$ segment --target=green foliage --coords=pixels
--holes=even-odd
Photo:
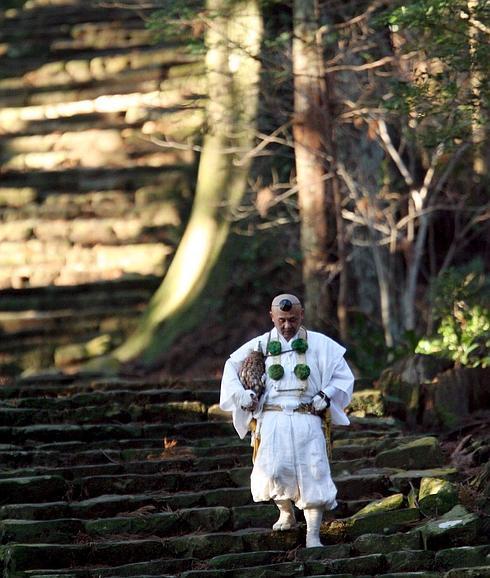
[[[458,365],[474,367],[479,366],[485,367],[490,366],[490,357],[488,353],[490,346],[490,308],[483,304],[488,293],[483,272],[483,267],[480,261],[475,261],[464,267],[448,269],[439,278],[434,281],[431,291],[434,317],[440,322],[435,337],[420,339],[416,349],[416,353],[431,354],[438,354],[454,360]]]
[[[160,8],[152,13],[147,22],[147,27],[152,33],[155,42],[167,41],[174,42],[180,42],[185,41],[188,49],[190,53],[199,54],[203,54],[205,50],[204,43],[204,33],[205,27],[204,14],[202,10],[202,5],[200,2],[190,1],[182,2],[171,0],[161,0],[160,4]]]
[[[349,350],[349,358],[360,373],[363,378],[376,379],[385,368],[388,362],[389,349],[386,346],[383,332],[380,326],[371,322],[369,319],[360,313],[356,313],[350,317],[349,329],[350,339],[348,350]]]
[[[478,107],[483,106],[488,98],[488,85],[490,54],[489,42],[475,42],[474,46],[470,47],[470,25],[467,3],[459,0],[417,0],[413,2],[395,2],[376,19],[377,26],[389,26],[392,31],[403,38],[401,51],[406,55],[410,54],[410,62],[414,65],[409,83],[406,79],[396,79],[392,82],[391,93],[384,103],[387,109],[409,116],[411,128],[418,128],[414,134],[424,146],[433,146],[437,143],[465,139],[469,136],[472,124],[478,117]],[[470,79],[471,74],[479,74],[480,98],[475,98]],[[485,21],[483,3],[479,4],[473,15],[475,19]]]

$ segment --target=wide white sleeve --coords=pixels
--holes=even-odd
[[[238,372],[242,361],[253,349],[253,344],[249,342],[232,354],[225,364],[221,383],[220,400],[219,405],[222,410],[231,412],[234,426],[239,436],[243,439],[248,431],[248,427],[253,414],[249,411],[245,411],[241,408],[240,401],[244,388],[239,378]]]
[[[350,422],[344,411],[349,404],[352,398],[354,382],[354,376],[343,356],[345,349],[340,348],[335,348],[336,358],[332,367],[324,372],[321,390],[331,399],[330,411],[333,423],[339,425],[349,425]]]

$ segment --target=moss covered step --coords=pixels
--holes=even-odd
[[[112,517],[120,515],[131,516],[140,516],[152,513],[158,513],[178,510],[183,508],[212,507],[222,506],[230,508],[253,505],[249,488],[231,488],[173,493],[151,493],[114,495],[106,494],[91,499],[39,503],[11,504],[0,506],[0,519],[26,520],[37,521],[65,518],[73,518],[85,520]]]
[[[160,438],[151,443],[148,439],[140,439],[140,447],[135,446],[135,439],[126,448],[124,440],[110,446],[103,444],[100,448],[87,449],[84,444],[75,442],[68,447],[63,442],[50,445],[50,450],[7,445],[0,449],[0,461],[3,471],[7,468],[16,469],[38,467],[57,467],[79,465],[92,465],[115,463],[123,463],[129,461],[152,461],[165,460],[171,466],[183,467],[191,457],[203,464],[208,460],[212,461],[214,457],[223,456],[229,458],[235,456],[240,459],[244,456],[248,456],[250,462],[250,450],[247,443],[236,443],[235,439],[231,437],[228,444],[221,443],[215,447],[196,447],[179,444],[174,447],[165,448],[165,442]]]
[[[128,537],[135,534],[139,538],[151,536],[166,537],[196,532],[217,532],[223,530],[231,531],[251,527],[261,527],[270,528],[277,518],[277,511],[274,505],[255,505],[236,508],[229,508],[222,506],[182,509],[171,512],[148,513],[144,515],[119,515],[118,517],[86,520],[74,519],[54,519],[41,521],[19,520],[4,520],[0,522],[0,541],[4,544],[11,542],[20,543],[73,543],[79,533],[83,532],[94,540],[121,535]]]
[[[191,558],[203,559],[232,552],[258,551],[275,549],[288,550],[296,545],[299,530],[293,530],[288,532],[274,533],[269,529],[247,529],[230,532],[210,533],[188,535],[160,540],[137,540],[111,541],[77,545],[51,544],[11,544],[3,547],[3,554],[6,575],[13,578],[19,573],[28,570],[97,566],[115,567],[125,563],[138,562],[160,558],[184,559]]]
[[[57,411],[82,408],[89,406],[100,405],[104,406],[116,403],[126,405],[132,404],[144,406],[149,404],[180,403],[196,401],[205,395],[214,401],[219,394],[218,392],[198,392],[181,389],[154,389],[149,387],[145,389],[123,389],[94,391],[88,388],[86,392],[74,393],[68,396],[66,388],[57,391],[49,390],[38,390],[38,395],[32,396],[32,390],[24,389],[25,396],[11,399],[0,400],[0,407],[31,408],[38,410],[48,410]],[[56,396],[57,392],[61,395]]]
[[[51,286],[36,288],[3,289],[0,293],[0,308],[2,312],[10,311],[41,310],[41,311],[66,309],[72,308],[80,310],[88,307],[106,307],[123,306],[135,303],[145,303],[158,286],[158,281],[154,276],[141,279],[123,279],[116,281],[98,282],[67,287],[63,286]],[[4,201],[3,195],[6,191],[3,187],[0,191],[0,201]],[[67,376],[65,378],[75,382],[81,379]],[[101,204],[104,204],[104,196],[99,194]],[[38,378],[35,382],[39,385],[42,380]],[[119,204],[122,199],[118,199]]]
[[[34,468],[23,468],[12,470],[6,470],[0,469],[0,479],[11,477],[31,477],[37,475],[58,475],[70,480],[90,476],[106,475],[117,476],[124,474],[141,474],[145,475],[168,471],[209,471],[213,469],[228,469],[240,466],[248,466],[251,460],[249,455],[242,453],[238,455],[232,455],[197,458],[191,457],[177,460],[153,459],[138,461],[115,462],[100,464],[72,465],[63,467],[53,468],[38,466]]]
[[[78,424],[105,423],[115,422],[120,423],[132,423],[138,421],[168,423],[199,421],[205,421],[207,414],[207,407],[199,401],[186,401],[157,404],[128,404],[114,402],[103,405],[93,405],[65,410],[20,408],[10,408],[0,407],[0,426],[13,426],[17,427],[28,426],[34,423],[41,424],[66,423],[73,422]]]
[[[233,434],[233,426],[227,423],[215,422],[204,422],[200,423],[190,422],[192,423],[168,424],[147,424],[137,423],[122,425],[108,423],[93,425],[58,424],[52,425],[46,424],[23,427],[0,427],[0,443],[7,443],[22,444],[29,440],[48,442],[52,440],[63,439],[67,441],[81,441],[88,442],[100,440],[126,439],[146,437],[151,438],[176,436],[182,439],[185,435],[186,439],[207,438],[213,436],[225,436]]]

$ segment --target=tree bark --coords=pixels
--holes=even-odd
[[[230,229],[229,215],[238,205],[246,189],[249,163],[239,161],[252,146],[255,133],[260,64],[258,58],[262,35],[262,22],[257,0],[246,0],[230,3],[225,0],[208,0],[207,5],[209,26],[206,33],[208,90],[207,120],[208,130],[204,140],[199,166],[194,203],[189,221],[174,258],[161,285],[151,300],[134,333],[111,356],[121,363],[137,360],[139,364],[150,368],[179,334],[192,329],[191,325],[206,316],[205,308],[196,305],[192,320],[187,314],[191,306],[195,304],[219,258]]]
[[[333,234],[329,223],[335,223],[333,212],[329,215],[332,204],[331,182],[326,172],[326,145],[331,126],[328,115],[328,102],[322,49],[317,37],[319,26],[317,0],[294,0],[294,34],[292,51],[294,88],[294,108],[293,129],[299,205],[301,224],[300,228],[303,263],[303,279],[305,291],[305,317],[310,326],[324,327],[328,323],[331,312],[331,303],[328,284],[328,243]]]

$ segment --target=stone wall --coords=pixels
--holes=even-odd
[[[0,8],[0,351],[11,330],[13,315],[18,326],[58,308],[59,293],[45,288],[94,284],[90,294],[112,292],[120,280],[129,281],[139,296],[138,308],[142,308],[155,286],[155,279],[163,275],[177,243],[192,196],[196,157],[191,148],[167,146],[170,142],[193,143],[198,138],[203,121],[204,77],[201,59],[187,50],[184,43],[155,43],[145,24],[149,11],[139,8],[140,2],[115,3],[78,0],[32,0],[16,3],[17,8]],[[79,335],[80,339],[93,338],[108,315],[101,308],[99,328]],[[43,309],[26,312],[35,293],[39,294]],[[126,307],[134,318],[134,299],[128,299],[133,305]],[[53,358],[48,355],[42,365],[48,365]],[[12,312],[12,295],[16,306]]]

